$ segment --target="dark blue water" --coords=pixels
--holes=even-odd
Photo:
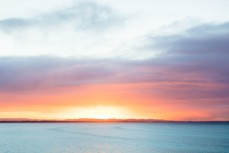
[[[0,153],[229,153],[229,124],[209,123],[164,123],[53,123],[49,124],[39,123],[5,123],[0,125]]]

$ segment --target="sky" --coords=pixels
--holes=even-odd
[[[5,119],[25,118],[36,119],[62,119],[95,118],[103,119],[110,118],[163,119],[167,120],[218,121],[229,120],[229,5],[229,1],[223,0],[135,0],[59,0],[52,1],[42,0],[0,0],[0,118]]]

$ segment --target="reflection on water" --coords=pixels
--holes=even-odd
[[[229,153],[229,124],[210,123],[206,124],[200,123],[135,123],[52,123],[48,124],[40,123],[5,123],[0,125],[0,153],[207,153]]]

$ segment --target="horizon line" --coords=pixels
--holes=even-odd
[[[68,119],[39,119],[21,118],[0,118],[0,123],[91,123],[97,123],[101,122],[106,123],[118,122],[129,123],[229,123],[229,120],[190,120],[173,120],[155,119],[143,119],[129,118],[125,119],[111,118],[106,119],[90,118],[86,118]]]

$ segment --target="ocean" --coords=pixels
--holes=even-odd
[[[0,153],[229,153],[229,123],[0,123]]]

